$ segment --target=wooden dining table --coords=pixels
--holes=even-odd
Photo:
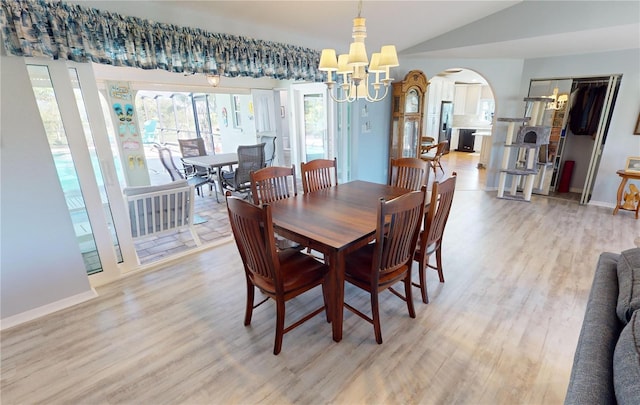
[[[332,329],[334,341],[339,342],[342,338],[344,292],[345,255],[374,240],[377,220],[377,207],[381,198],[388,200],[407,193],[407,189],[381,184],[363,181],[353,181],[347,183],[271,203],[273,220],[275,231],[280,235],[324,254],[330,269],[329,310],[332,315]]]

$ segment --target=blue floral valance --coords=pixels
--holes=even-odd
[[[210,73],[228,76],[270,77],[280,79],[322,81],[322,73],[317,69],[320,53],[312,49],[238,36],[207,32],[201,29],[177,26],[59,2],[50,2],[43,0],[1,0],[0,17],[4,47],[8,54],[30,57],[43,57],[81,62],[92,62],[117,66],[127,66],[145,69],[157,69],[185,73]]]

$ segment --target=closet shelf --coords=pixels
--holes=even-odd
[[[506,144],[503,146],[508,147],[530,149],[540,148],[539,147],[541,146],[534,143],[513,143],[511,144]]]
[[[553,102],[554,100],[554,98],[550,97],[525,97],[524,100],[526,102]]]
[[[526,123],[532,118],[530,117],[521,117],[517,118],[497,118],[497,121],[500,122],[519,122]]]
[[[527,169],[525,168],[521,169],[511,168],[509,169],[501,169],[500,172],[513,175],[533,175],[537,174],[538,170],[536,169]]]

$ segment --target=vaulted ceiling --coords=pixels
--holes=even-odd
[[[362,2],[361,16],[367,19],[367,49],[370,54],[384,44],[395,44],[401,57],[415,55],[452,58],[532,58],[640,48],[640,1],[541,1],[537,0],[515,1],[506,0],[440,1],[392,1],[370,0]],[[68,2],[143,18],[185,26],[199,27],[212,32],[233,34],[286,43],[317,49],[334,48],[339,52],[347,52],[351,36],[352,19],[358,15],[359,1],[215,1],[163,0],[129,1],[110,0],[106,1],[72,1]]]

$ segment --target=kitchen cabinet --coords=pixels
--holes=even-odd
[[[482,85],[478,84],[455,84],[454,103],[454,114],[459,115],[478,115],[479,103],[482,93]]]

